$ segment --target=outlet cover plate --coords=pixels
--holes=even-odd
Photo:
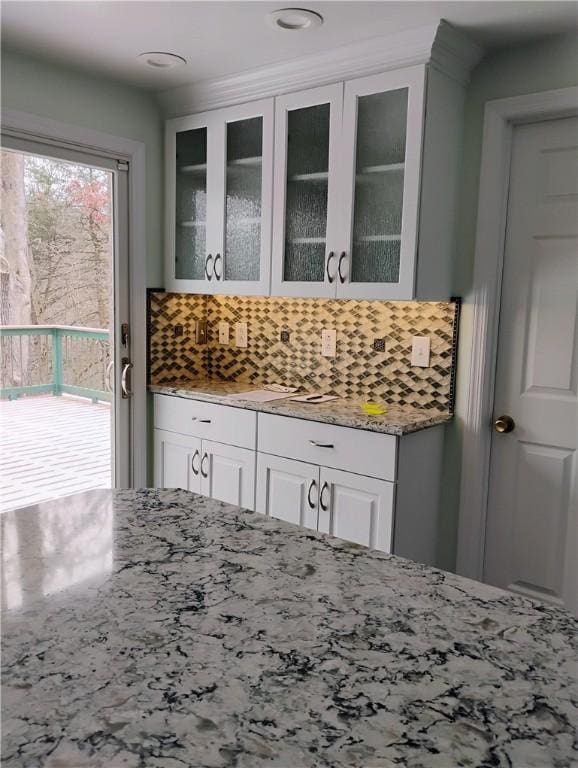
[[[241,348],[248,348],[248,337],[247,322],[239,322],[235,324],[235,343],[236,347]]]
[[[386,350],[386,339],[384,338],[374,338],[373,345],[373,350],[377,352],[385,352]]]
[[[230,334],[229,323],[225,321],[221,321],[218,326],[219,338],[219,344],[229,344]]]
[[[200,345],[207,343],[207,321],[203,320],[198,320],[196,323],[196,343]]]
[[[327,357],[336,357],[336,329],[322,329],[321,350],[321,355]]]
[[[412,342],[411,365],[413,366],[426,368],[430,366],[430,336],[412,336]]]

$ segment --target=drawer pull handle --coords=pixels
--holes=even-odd
[[[194,476],[198,476],[199,472],[199,468],[195,468],[195,459],[199,457],[199,450],[196,450],[192,458],[191,462],[191,466]]]
[[[211,419],[199,419],[199,423],[211,423]]]
[[[201,461],[201,467],[200,465],[201,474],[203,478],[207,478],[208,477],[208,473],[204,470],[204,463],[206,459],[208,462],[208,455],[209,454],[205,453]]]
[[[309,506],[311,509],[315,509],[316,505],[312,500],[311,498],[311,494],[312,490],[316,487],[316,483],[315,480],[312,480],[308,490],[308,493],[307,498]]]
[[[323,443],[313,440],[309,440],[310,444],[316,447],[321,448],[334,448],[334,444]]]
[[[321,509],[325,512],[327,512],[329,508],[328,506],[324,504],[324,493],[329,487],[327,482],[324,482],[320,494],[320,500],[319,498]]]

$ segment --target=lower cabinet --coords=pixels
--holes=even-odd
[[[357,475],[349,472],[324,468],[317,465],[262,453],[258,453],[257,466],[257,478],[256,511],[292,523],[331,534],[337,537],[385,552],[391,552],[393,531],[394,483]]]
[[[257,465],[256,502],[255,511],[292,523],[317,530],[318,523],[319,467],[312,464],[261,453],[257,453]]]
[[[437,566],[438,530],[438,504],[443,451],[443,427],[434,427],[400,437],[274,414],[258,413],[244,409],[165,395],[155,395],[154,451],[155,455],[154,483],[158,487],[178,487],[311,529],[320,531],[371,548]]]
[[[332,469],[320,468],[320,484],[318,530],[346,540],[388,553],[392,551],[393,535],[394,483]]]
[[[158,429],[154,429],[155,476],[154,480],[155,486],[167,488],[178,487],[222,501],[253,510],[255,495],[255,454],[253,450],[228,445]]]
[[[255,509],[255,454],[253,450],[207,441],[202,441],[202,450],[201,479],[201,493],[215,499],[251,510]]]
[[[200,469],[202,445],[202,439],[170,432],[154,428],[154,481],[155,487],[168,488],[181,488],[201,494],[201,480]]]

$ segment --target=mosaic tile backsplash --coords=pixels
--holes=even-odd
[[[455,303],[367,301],[229,296],[208,296],[152,292],[149,298],[149,377],[152,384],[166,385],[201,379],[237,381],[260,385],[278,383],[296,386],[304,390],[355,398],[380,400],[392,404],[450,411],[454,328],[456,309]],[[429,335],[431,340],[430,368],[411,367],[412,335]],[[335,358],[321,357],[321,332],[322,328],[335,328],[337,332],[337,353]],[[234,347],[234,325],[237,321],[248,323],[248,348]],[[205,345],[196,345],[195,322],[204,319],[208,321],[208,339]],[[218,325],[221,320],[230,324],[230,344],[219,344]],[[385,352],[373,350],[374,339],[385,338]],[[289,343],[280,342],[281,330],[289,331]]]

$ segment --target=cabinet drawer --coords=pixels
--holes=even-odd
[[[259,413],[258,422],[258,451],[368,476],[391,481],[396,480],[396,464],[397,438],[393,436],[294,418]]]
[[[242,409],[167,395],[154,395],[154,427],[161,429],[255,450],[256,432],[256,413]]]

